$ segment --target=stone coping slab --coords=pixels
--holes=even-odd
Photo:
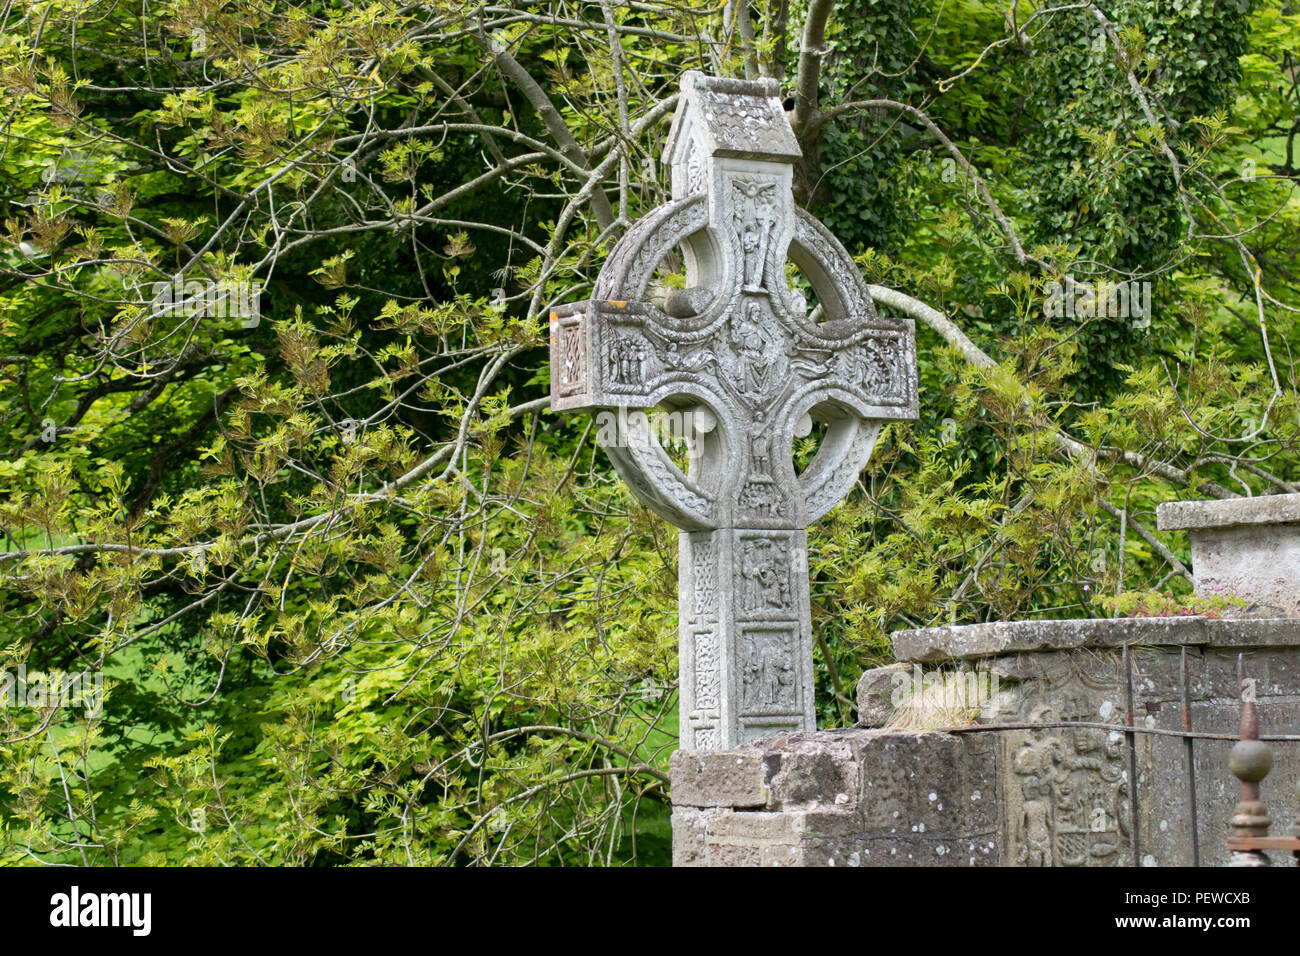
[[[1191,530],[1261,524],[1277,524],[1300,523],[1300,494],[1278,494],[1236,499],[1193,501],[1177,501],[1160,504],[1156,509],[1158,530]]]
[[[1028,652],[1063,650],[1075,648],[1116,648],[1128,644],[1136,646],[1162,646],[1259,647],[1300,645],[1300,618],[1278,618],[1241,620],[1211,619],[1199,616],[1182,617],[1013,621],[902,630],[892,633],[894,656],[900,662],[928,663],[949,660],[966,660]]]

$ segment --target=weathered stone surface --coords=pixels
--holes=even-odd
[[[1207,619],[1196,615],[1187,617],[1017,621],[903,630],[892,635],[895,656],[901,661],[931,663],[952,660],[973,660],[1055,650],[1116,648],[1128,644],[1133,646],[1206,647],[1238,648],[1291,646],[1300,645],[1300,620],[1295,618],[1257,619]]]
[[[911,668],[906,662],[865,670],[857,684],[858,728],[883,727],[895,713],[897,694],[901,683],[906,684],[910,676]]]
[[[787,809],[815,810],[829,808],[840,810],[854,807],[858,804],[861,779],[847,769],[853,765],[853,743],[851,738],[842,738],[831,731],[808,739],[808,734],[774,738],[772,743],[781,748],[765,758],[769,774],[770,805]]]
[[[1300,523],[1300,494],[1282,494],[1221,500],[1189,501],[1174,501],[1157,505],[1157,526],[1159,530],[1187,530],[1245,525]]]
[[[1235,595],[1245,600],[1245,606],[1228,608],[1224,615],[1244,617],[1300,617],[1300,524],[1285,525],[1260,525],[1194,530],[1190,532],[1194,569],[1195,587],[1198,593]]]
[[[736,757],[751,757],[767,770],[768,800],[764,808],[721,807],[705,810],[681,806],[677,787],[683,763],[673,763],[674,823],[674,860],[677,865],[913,865],[990,865],[1001,861],[995,756],[992,742],[940,734],[898,734],[861,729],[786,734],[732,751],[693,755],[705,766],[727,764]]]
[[[709,811],[689,806],[674,805],[671,816],[672,840],[672,860],[674,866],[692,866],[707,865],[707,824]]]
[[[1209,646],[1227,648],[1270,647],[1293,646],[1300,645],[1300,620],[1293,618],[1260,618],[1256,619],[1231,619],[1206,621],[1206,625]]]
[[[698,807],[763,807],[768,801],[767,771],[757,753],[715,752],[693,752],[678,750],[671,755],[670,763],[675,805]]]
[[[1033,723],[1042,727],[947,734],[854,729],[778,735],[728,753],[691,754],[716,776],[743,761],[751,774],[762,773],[766,802],[756,807],[752,784],[745,807],[714,802],[712,823],[683,830],[678,858],[683,864],[812,865],[931,865],[1114,866],[1191,864],[1192,820],[1186,745],[1182,738],[1135,733],[1139,848],[1132,850],[1127,736],[1123,730],[1127,695],[1121,649],[1109,643],[980,658],[975,666],[1004,675],[978,721],[986,725]],[[1197,642],[1187,647],[1188,693],[1194,730],[1235,736],[1239,721],[1238,658],[1254,689],[1263,733],[1292,733],[1300,723],[1300,654],[1295,622],[1179,620]],[[1197,783],[1196,809],[1202,866],[1226,864],[1226,824],[1237,798],[1237,782],[1228,771],[1229,740],[1198,739],[1192,747]],[[1137,728],[1181,730],[1183,647],[1168,643],[1131,648],[1134,717]],[[1300,770],[1300,744],[1273,744],[1275,768],[1263,785],[1279,831],[1295,813],[1293,787]],[[882,675],[868,672],[863,679],[879,695]],[[1088,728],[1050,726],[1062,722],[1100,724]],[[674,762],[674,802],[678,802],[679,765]]]
[[[1126,643],[1145,645],[1192,645],[1208,643],[1211,639],[1202,617],[1176,617],[1172,618],[1088,619],[1074,620],[1035,620],[950,626],[896,631],[892,636],[894,654],[900,661],[933,662],[954,659],[969,659],[1057,649],[1121,646]]]
[[[1232,594],[1246,600],[1245,608],[1230,608],[1224,615],[1234,617],[1300,617],[1300,493],[1218,501],[1171,502],[1160,505],[1157,510],[1158,527],[1163,530],[1188,530],[1191,543],[1195,589],[1199,594]]]
[[[638,498],[679,528],[680,745],[685,751],[726,749],[773,733],[816,728],[805,530],[847,494],[870,455],[882,422],[917,416],[917,374],[912,320],[880,317],[854,261],[822,224],[795,205],[791,189],[793,164],[800,154],[774,81],[746,82],[687,73],[664,158],[672,170],[672,201],[636,222],[615,247],[597,279],[592,300],[556,308],[551,315],[552,410],[607,410],[609,420],[596,437]],[[681,414],[690,462],[685,474],[662,448],[642,410],[658,406]],[[688,287],[666,297],[662,311],[652,302],[651,281],[663,258],[676,247],[682,248]],[[827,426],[816,456],[800,475],[795,473],[791,448],[796,437],[809,434],[814,418]],[[786,281],[786,262],[796,265],[817,296],[820,315],[811,315],[805,295]]]

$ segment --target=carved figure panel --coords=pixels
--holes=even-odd
[[[580,327],[575,324],[562,325],[560,331],[561,373],[562,389],[569,390],[580,388],[585,380],[584,353]]]
[[[764,275],[769,243],[775,226],[777,213],[776,200],[778,184],[774,179],[754,176],[739,176],[731,179],[732,195],[732,222],[741,253],[742,266],[741,270],[742,290],[748,293],[761,293],[767,290]]]
[[[1002,744],[1009,769],[1006,796],[1008,832],[1017,866],[1132,866],[1129,839],[1130,817],[1126,740],[1117,723],[1115,730],[1091,729],[1048,729],[1009,734]],[[1085,675],[1075,674],[1052,684],[1053,705],[1035,706],[1032,700],[1024,702],[1028,719],[1098,721],[1098,703],[1105,695],[1096,695]]]
[[[613,338],[608,347],[607,356],[608,381],[614,390],[621,386],[639,389],[645,384],[647,360],[649,352],[647,345],[639,336],[625,334]]]
[[[742,614],[750,615],[789,611],[794,605],[791,584],[792,557],[789,541],[783,538],[763,535],[742,536],[740,540],[741,599]]]
[[[744,714],[787,714],[800,711],[798,661],[796,634],[794,627],[746,627],[742,633],[740,660],[743,669],[742,684],[742,708]]]

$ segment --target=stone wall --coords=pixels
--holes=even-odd
[[[990,740],[937,733],[903,734],[858,728],[784,735],[732,752],[679,752],[672,757],[674,865],[800,865],[804,866],[995,865],[1003,862],[994,755]]]
[[[1238,655],[1254,685],[1263,735],[1300,730],[1300,619],[1222,621],[1175,618],[1004,623],[898,632],[894,641],[898,664],[864,674],[858,688],[862,723],[876,726],[775,736],[728,752],[677,753],[673,758],[674,860],[678,865],[1132,865],[1128,743],[1123,727],[1127,693],[1122,647],[1130,644],[1135,726],[1150,729],[1180,730],[1185,650],[1193,729],[1235,736],[1239,718]],[[1190,865],[1192,843],[1186,745],[1181,737],[1136,734],[1138,864]],[[984,688],[975,722],[982,725],[1035,724],[1034,728],[953,733],[889,731],[880,726],[898,717],[898,704],[937,672],[962,674],[963,686]],[[1237,797],[1237,783],[1226,767],[1231,740],[1197,740],[1194,744],[1201,865],[1226,864],[1226,825]],[[1300,763],[1300,744],[1274,744],[1275,768],[1263,785],[1278,834],[1295,821],[1294,788]],[[1082,729],[1049,726],[1064,721],[1101,725]]]

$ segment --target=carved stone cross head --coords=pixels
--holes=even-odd
[[[918,416],[914,327],[910,320],[879,317],[852,258],[820,222],[793,204],[792,167],[801,154],[773,81],[740,81],[687,73],[664,156],[672,171],[672,200],[636,222],[616,245],[597,279],[592,299],[556,308],[550,315],[552,410],[612,410],[614,425],[597,436],[624,480],[648,506],[679,528],[680,729],[682,749],[719,749],[778,732],[816,729],[805,528],[832,508],[851,488],[869,458],[882,422]],[[687,410],[696,426],[697,452],[684,473],[659,443],[646,416],[626,411],[656,408]],[[677,248],[685,260],[686,288],[670,293],[660,307],[649,300],[655,272]],[[818,451],[803,473],[795,474],[793,440],[810,433],[813,419],[826,426]],[[787,262],[803,274],[818,303],[815,310],[787,279]]]

